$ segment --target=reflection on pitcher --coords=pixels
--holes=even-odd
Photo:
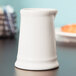
[[[15,68],[15,76],[57,76],[57,69],[55,70],[41,71],[30,71],[22,70]]]

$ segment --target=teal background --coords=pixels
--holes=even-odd
[[[17,17],[18,15],[17,19],[18,21],[17,25],[19,28],[20,24],[20,13],[19,12],[21,8],[54,8],[58,10],[58,13],[55,20],[55,26],[58,27],[62,26],[63,25],[72,23],[76,23],[76,0],[0,0],[0,4],[1,6],[4,5],[8,5],[8,4],[14,7],[14,8],[17,13]]]

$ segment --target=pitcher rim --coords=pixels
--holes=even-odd
[[[53,14],[53,13],[57,13],[57,10],[56,9],[46,8],[24,8],[20,10],[20,13],[25,12],[29,12],[34,13],[41,12],[42,13],[49,12]]]

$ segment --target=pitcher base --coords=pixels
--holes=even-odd
[[[15,64],[15,68],[16,67],[20,69],[29,70],[45,70],[54,69],[58,67],[59,67],[58,61],[57,60],[53,62],[40,63],[42,62],[38,63],[34,63],[30,62],[31,63],[25,63],[21,62],[20,64],[20,62],[16,62]]]

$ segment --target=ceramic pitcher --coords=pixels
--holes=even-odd
[[[54,19],[57,12],[57,10],[53,9],[37,8],[25,8],[20,11],[21,15],[21,21],[20,25],[21,23],[20,30],[19,42],[18,51],[17,59],[15,65],[15,66],[22,69],[33,70],[46,70],[55,68],[59,66],[57,59],[56,50],[55,34],[54,31]]]

